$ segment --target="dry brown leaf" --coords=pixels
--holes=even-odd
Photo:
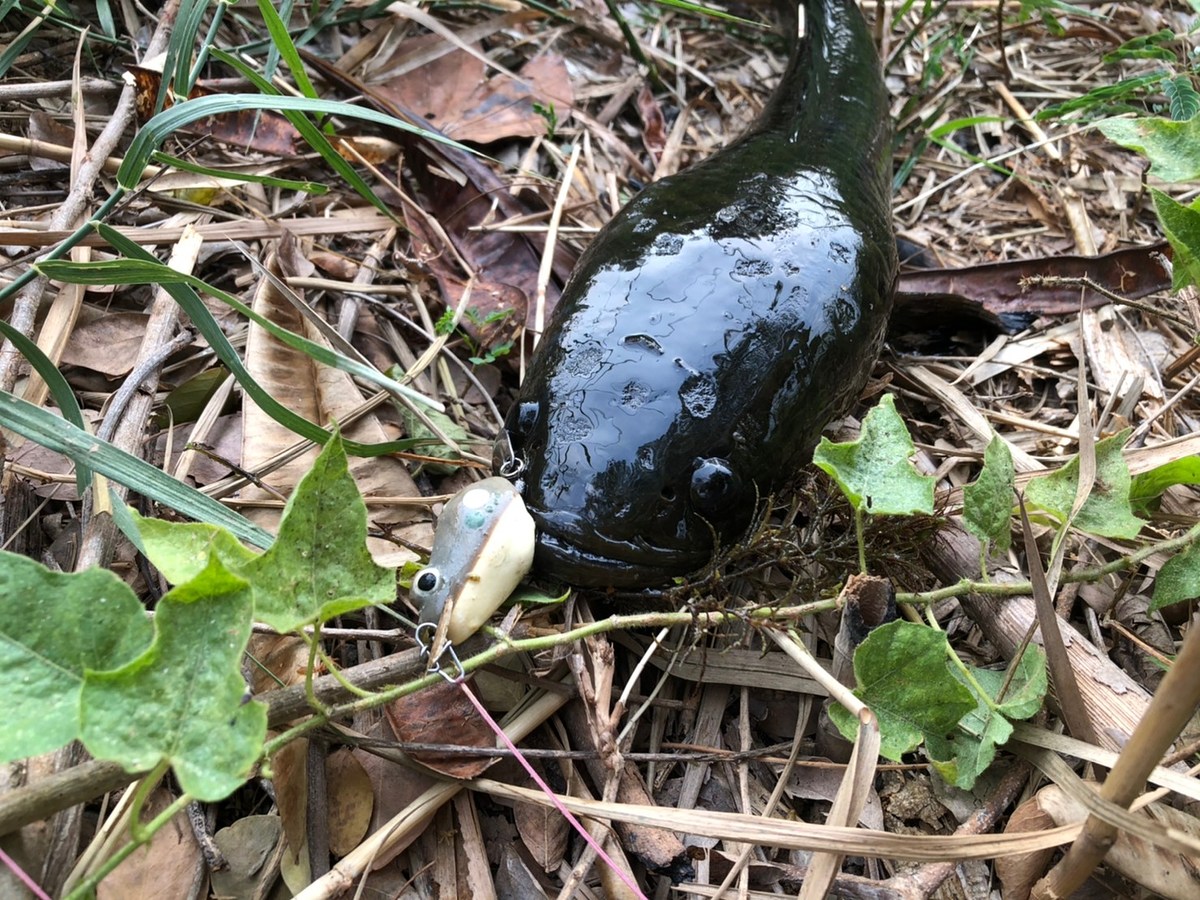
[[[101,882],[96,892],[97,900],[191,900],[197,888],[206,878],[207,870],[200,848],[193,834],[185,811],[179,811],[164,828],[154,833],[149,843],[138,848]],[[174,798],[163,788],[155,790],[145,805],[143,813],[147,820],[165,809]]]
[[[520,837],[534,861],[548,873],[555,871],[563,861],[571,831],[570,824],[557,809],[541,805],[518,802],[514,807],[515,823]],[[532,781],[527,780],[527,785],[533,787]],[[535,761],[535,768],[540,768]]]
[[[366,834],[371,821],[373,808],[373,793],[370,779],[362,765],[348,748],[341,748],[327,755],[326,761],[327,801],[329,840],[330,851],[337,856],[344,856],[360,843]]]
[[[302,859],[307,842],[307,798],[308,794],[307,759],[309,745],[307,739],[301,738],[287,744],[272,756],[270,766],[277,805],[288,851],[286,855],[294,864]]]
[[[569,116],[574,99],[564,60],[556,54],[543,54],[528,62],[520,71],[522,82],[501,74],[485,79],[482,61],[464,51],[455,50],[397,79],[378,85],[380,92],[425,118],[433,126],[455,140],[486,144],[506,138],[538,136],[547,132],[547,120],[534,109],[535,102],[548,108],[552,105],[560,123]],[[442,38],[435,35],[425,35],[410,42],[415,50],[417,42],[440,43]]]
[[[269,110],[246,109],[238,112],[229,112],[197,120],[181,127],[181,131],[190,134],[213,138],[244,150],[253,150],[274,156],[293,157],[302,141],[299,133],[282,114]],[[162,78],[162,72],[152,67],[137,65],[127,65],[127,77],[135,85],[137,110],[140,123],[144,124],[153,113]],[[224,92],[206,86],[202,80],[192,88],[188,100]],[[169,93],[164,108],[173,104]]]
[[[125,312],[116,312],[93,317],[84,322],[75,324],[61,358],[63,363],[87,368],[115,378],[129,373],[140,349],[149,316],[141,313]]]
[[[362,404],[364,396],[347,373],[315,363],[310,357],[279,342],[261,328],[251,326],[247,344],[247,366],[259,382],[279,402],[311,421],[323,425],[342,419]],[[244,409],[242,466],[252,471],[275,454],[293,445],[299,438],[248,401]],[[351,458],[349,469],[363,495],[416,496],[420,494],[403,462],[391,457]],[[263,277],[255,296],[254,310],[275,323],[318,343],[328,345],[326,338],[306,314],[281,291],[281,281]],[[433,530],[418,512],[401,507],[371,509],[371,521],[388,526],[402,525],[397,534],[414,545],[429,546]],[[278,279],[289,274],[310,273],[312,269],[294,239],[286,236],[280,243],[280,256],[267,267]],[[314,461],[318,450],[315,446],[265,479],[276,489],[288,495]],[[377,418],[369,414],[343,429],[344,437],[365,443],[378,443],[390,439]],[[246,516],[268,530],[275,531],[281,510],[260,508],[246,510]],[[396,545],[378,538],[368,538],[368,546],[376,557],[395,556]],[[241,492],[245,499],[267,499],[269,493],[251,485]],[[400,553],[404,558],[416,558],[416,554],[406,550]]]
[[[660,106],[651,92],[649,86],[644,84],[637,95],[637,108],[642,121],[642,140],[645,148],[656,161],[662,153],[667,143],[667,131],[664,116]]]
[[[355,748],[354,754],[371,783],[373,795],[373,806],[369,831],[374,834],[425,792],[434,781],[433,777],[412,766],[407,766]],[[396,741],[395,735],[386,720],[381,720],[366,736],[386,741]],[[382,852],[377,858],[376,868],[384,866],[404,850],[405,843]]]
[[[278,860],[276,853],[282,832],[280,818],[275,815],[250,815],[239,819],[213,836],[214,842],[226,860],[227,868],[210,872],[213,894],[219,897],[238,898],[253,898],[267,895],[266,891],[278,876]]]
[[[1033,886],[1044,874],[1055,851],[1051,849],[1045,849],[1025,854],[1008,856],[997,859],[995,866],[997,876],[1003,886],[1005,900],[1027,900]],[[1032,798],[1019,805],[1009,819],[1004,830],[1005,834],[1047,830],[1056,824],[1053,818],[1041,807],[1036,798]]]
[[[409,743],[449,744],[466,747],[495,747],[496,736],[481,718],[458,684],[440,683],[397,700],[384,707],[389,722],[399,741]],[[414,758],[435,771],[453,778],[470,778],[481,774],[496,761],[485,757],[465,757],[429,751],[411,753]]]
[[[1109,299],[1091,290],[1082,291],[1078,285],[1022,285],[1026,279],[1047,276],[1062,278],[1086,277],[1108,290],[1130,299],[1137,299],[1168,288],[1171,280],[1157,258],[1165,251],[1165,244],[1159,243],[1115,251],[1099,257],[1066,255],[989,263],[949,269],[919,270],[902,273],[898,283],[898,304],[905,308],[919,307],[910,296],[958,295],[980,305],[993,314],[1073,315],[1082,307],[1090,308],[1110,303]]]
[[[68,147],[74,143],[75,137],[74,131],[43,111],[35,110],[29,116],[28,136],[33,140]],[[52,160],[40,155],[30,155],[29,160],[30,169],[34,171],[64,170],[68,167],[63,163]]]

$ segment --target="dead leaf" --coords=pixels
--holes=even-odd
[[[131,370],[144,337],[148,314],[129,312],[118,312],[99,316],[76,324],[72,331],[62,356],[62,363],[91,369],[114,378],[128,374]]]
[[[500,292],[518,291],[521,299],[510,304],[526,327],[532,327],[542,244],[540,238],[481,227],[506,218],[525,218],[534,212],[522,199],[514,195],[494,171],[471,154],[400,131],[393,135],[408,148],[407,162],[423,208],[434,214],[446,235],[470,268],[478,286],[497,285]],[[302,57],[328,80],[349,93],[360,94],[377,110],[425,128],[428,121],[324,60],[302,50]],[[414,245],[424,243],[423,257],[437,257],[450,252],[404,204],[406,225],[415,230]],[[437,276],[447,306],[454,306],[453,284],[464,282],[467,276],[447,260],[442,274]],[[566,256],[555,253],[554,272],[564,281],[573,261]],[[548,317],[560,294],[552,280],[546,290],[546,313]]]
[[[281,836],[281,822],[277,815],[250,815],[237,820],[214,835],[214,842],[228,864],[226,868],[210,873],[213,894],[218,897],[239,898],[252,898],[266,895],[266,891],[278,876],[278,863],[272,864],[272,859]]]
[[[28,135],[30,139],[64,147],[71,147],[75,141],[74,131],[61,123],[42,110],[35,110],[30,114]],[[55,161],[40,155],[30,155],[29,160],[30,169],[34,171],[63,170],[68,168],[66,163]]]
[[[534,861],[548,873],[555,871],[563,861],[572,827],[558,810],[550,806],[525,802],[516,802],[514,809],[515,822],[519,834]]]
[[[149,843],[138,848],[101,882],[96,891],[97,900],[190,900],[208,872],[203,856],[194,836],[185,811],[180,811],[162,828],[154,833]],[[152,794],[142,811],[147,820],[165,809],[174,798],[162,787]]]
[[[363,403],[363,394],[345,372],[315,363],[310,357],[281,343],[263,329],[251,325],[247,341],[246,364],[257,380],[275,399],[312,422],[325,423],[341,420]],[[313,270],[291,235],[281,241],[281,254],[267,266],[277,280],[262,276],[254,301],[254,310],[270,320],[317,343],[328,345],[327,339],[315,325],[300,296],[296,304],[279,288],[283,277]],[[244,409],[242,466],[252,471],[268,459],[296,442],[298,437],[247,400]],[[391,457],[351,458],[349,469],[363,495],[418,497],[419,492],[403,462]],[[433,528],[421,512],[397,506],[370,509],[371,522],[384,526],[402,526],[394,531],[405,541],[418,546],[430,546]],[[311,466],[319,448],[313,448],[266,478],[271,486],[287,495]],[[390,438],[374,415],[366,415],[343,430],[344,437],[365,443],[379,443]],[[250,508],[245,515],[257,524],[273,532],[281,513],[280,509]],[[374,537],[367,539],[370,550],[378,557],[394,557],[398,548],[390,542]],[[244,499],[269,499],[269,492],[251,485],[242,491]],[[407,558],[416,558],[416,554],[405,550]]]
[[[328,755],[326,759],[327,804],[330,851],[337,856],[344,856],[356,847],[366,835],[372,818],[373,796],[371,781],[362,765],[348,748],[341,748]]]
[[[642,132],[643,144],[652,157],[657,161],[660,157],[667,143],[667,131],[664,117],[661,108],[650,89],[648,85],[643,85],[638,94],[637,101],[637,107],[643,123]]]
[[[1048,275],[1063,278],[1087,277],[1109,290],[1130,299],[1136,299],[1170,288],[1170,278],[1155,257],[1165,252],[1166,244],[1160,243],[1122,250],[1096,257],[1070,255],[987,264],[955,269],[920,270],[902,273],[898,283],[897,305],[919,309],[921,305],[911,295],[953,295],[980,306],[995,316],[1010,314],[1065,315],[1077,313],[1081,306],[1081,289],[1078,285],[1022,287],[1022,282],[1031,277]],[[1110,303],[1109,299],[1089,289],[1082,292],[1082,307],[1091,308]]]
[[[457,684],[439,683],[393,702],[385,707],[387,718],[400,742],[450,744],[465,747],[495,747],[496,738]],[[453,778],[470,778],[479,775],[495,762],[495,758],[467,757],[430,751],[412,753],[413,758],[437,772]]]
[[[297,147],[303,143],[300,134],[282,114],[268,110],[249,109],[199,119],[180,128],[181,132],[213,138],[245,150],[254,150],[265,154],[290,158],[297,156]],[[135,102],[139,124],[145,124],[154,113],[154,107],[162,79],[162,72],[150,67],[127,65],[126,69],[136,89]],[[207,87],[202,81],[195,84],[188,96],[189,100],[224,92]],[[172,95],[169,91],[163,108],[175,105]]]
[[[456,49],[402,76],[377,85],[377,89],[385,96],[417,113],[431,125],[457,141],[488,143],[508,138],[537,136],[547,133],[547,120],[533,108],[536,102],[547,108],[553,107],[559,123],[569,115],[575,100],[564,61],[559,55],[547,53],[533,59],[520,70],[521,82],[501,74],[486,79],[483,63],[476,57],[460,49]],[[404,44],[405,51],[415,51],[425,44],[438,44],[444,40],[429,33]]]

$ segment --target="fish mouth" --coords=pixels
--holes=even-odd
[[[537,525],[534,571],[577,587],[592,588],[643,589],[669,586],[672,579],[697,572],[710,560],[711,552],[703,548],[676,548],[659,546],[641,539],[623,540],[605,536],[574,513],[530,511]]]

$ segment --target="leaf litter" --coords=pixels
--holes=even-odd
[[[1154,206],[1168,210],[1175,239],[1189,243],[1188,194],[1155,179],[1187,159],[1146,161],[1104,138],[1147,143],[1129,124],[1088,128],[1097,117],[1153,107],[1125,89],[1163,60],[1101,59],[1126,40],[1188,25],[1169,5],[1104,6],[1102,20],[1060,7],[1052,22],[950,5],[929,15],[908,7],[881,34],[897,125],[896,228],[941,267],[903,275],[903,309],[934,308],[940,326],[895,338],[858,413],[887,392],[914,438],[916,469],[936,477],[939,522],[868,516],[864,534],[870,566],[910,596],[980,574],[979,548],[954,543],[959,512],[992,543],[996,599],[949,594],[916,609],[941,625],[943,643],[976,668],[998,708],[1018,703],[1036,674],[1004,678],[1034,615],[1001,591],[1029,571],[1026,557],[1008,546],[1003,511],[1028,484],[1038,545],[1049,555],[1054,525],[1072,517],[1081,433],[1094,435],[1097,491],[1077,512],[1092,533],[1067,537],[1056,601],[1099,748],[1071,748],[1083,760],[1122,748],[1162,676],[1151,660],[1171,659],[1195,601],[1195,544],[1174,543],[1196,520],[1195,293],[1169,294]],[[563,277],[593,231],[645,181],[684,168],[742,132],[782,67],[770,33],[658,7],[630,20],[640,48],[663,82],[651,86],[602,3],[576,3],[565,17],[528,6],[474,7],[309,20],[312,74],[331,93],[484,145],[485,158],[342,118],[319,123],[406,227],[364,203],[315,157],[261,141],[277,119],[228,113],[217,128],[194,128],[162,149],[203,167],[323,183],[326,193],[199,175],[148,182],[110,222],[139,245],[165,248],[187,232],[201,237],[194,273],[307,339],[339,349],[338,337],[382,370],[399,364],[417,389],[447,406],[449,424],[420,423],[355,384],[220,308],[217,320],[260,387],[297,413],[366,444],[448,433],[465,450],[353,460],[375,559],[393,566],[427,553],[438,501],[470,481],[530,348],[520,329],[549,314]],[[945,734],[865,780],[891,832],[931,835],[958,870],[927,862],[880,869],[848,835],[829,829],[804,844],[785,821],[820,822],[831,807],[804,774],[840,770],[835,729],[804,727],[827,691],[790,668],[765,686],[734,653],[773,659],[747,620],[704,631],[679,626],[650,646],[658,661],[634,677],[641,646],[595,637],[572,683],[589,686],[581,702],[524,744],[557,760],[542,769],[557,792],[662,802],[664,817],[617,827],[633,871],[708,892],[725,878],[743,890],[798,889],[809,864],[807,849],[848,853],[838,890],[929,890],[947,877],[976,897],[1001,840],[987,838],[1029,776],[1017,763],[981,772],[970,803],[929,769],[954,782],[947,760],[962,740]],[[378,891],[448,889],[544,895],[569,882],[577,843],[551,851],[527,804],[496,785],[525,783],[499,751],[478,788],[422,816],[408,803],[439,788],[401,763],[406,752],[453,756],[466,726],[457,715],[405,745],[380,711],[363,707],[273,756],[276,797],[253,781],[212,808],[220,830],[277,809],[284,822],[241,889],[264,893],[280,871],[293,892],[328,897],[338,883],[331,850]],[[834,646],[836,586],[859,568],[852,510],[828,480],[809,471],[726,563],[725,576],[685,595],[693,610],[791,607],[818,657]],[[162,461],[220,446],[217,468],[191,467],[193,485],[221,494],[269,530],[317,453],[212,378],[189,413],[139,419],[122,446]],[[30,248],[51,248],[67,234],[52,212],[70,199],[70,182],[31,159],[80,163],[75,110],[54,83],[69,80],[73,47],[52,22],[33,38],[39,54],[18,58],[0,92],[15,128],[59,151],[0,135],[17,188],[4,198],[0,240],[12,278]],[[148,311],[152,288],[48,286],[43,297],[83,304],[73,313],[40,319],[34,334],[62,369],[89,416],[136,365],[129,324]],[[83,541],[82,552],[48,555],[69,571],[96,535],[94,514],[74,497],[33,498],[70,466],[5,469],[5,540],[33,559]],[[346,678],[405,649],[408,641],[385,610],[372,606],[331,620],[321,650]],[[500,711],[544,681],[561,681],[560,650],[547,648],[478,673],[475,688]],[[215,371],[212,347],[201,338],[162,365],[152,408]],[[78,846],[101,841],[76,818],[54,850],[44,838],[20,860],[28,872],[75,870]],[[255,653],[272,673],[254,684],[302,684],[310,654],[301,639]],[[939,295],[1025,316],[1008,335],[969,321],[946,328]],[[1011,452],[1017,475],[1001,474],[977,502],[968,492],[995,437]],[[560,607],[527,607],[512,636],[555,635],[565,628]],[[151,604],[164,585],[118,553],[110,568]],[[152,854],[127,859],[119,884],[152,884],[169,869]],[[88,123],[121,113],[84,62]],[[252,9],[219,32],[221,46],[239,47],[266,31]],[[1136,891],[1140,873],[1111,859],[1095,890]],[[413,823],[385,848],[373,845],[376,872],[346,863],[399,820]],[[245,258],[268,261],[324,329]],[[214,798],[221,788],[185,766],[176,784]],[[1037,114],[1099,89],[1096,104],[1044,119]],[[205,721],[158,722],[165,745]],[[73,258],[111,259],[112,248],[90,237]],[[578,623],[611,610],[584,597],[572,609]],[[1003,722],[979,705],[973,728],[993,735]],[[1143,303],[1092,308],[1102,297],[1091,284]],[[746,813],[736,835],[703,811]],[[1092,409],[1081,421],[1076,386],[1081,366]],[[857,437],[861,415],[830,430],[840,440]],[[216,91],[248,89],[215,66]],[[1195,748],[1192,728],[1171,763],[1188,763]],[[971,691],[948,669],[946,695]],[[371,790],[338,749],[351,746]],[[563,218],[547,247],[548,221],[557,203]],[[0,374],[6,388],[23,376],[8,362]],[[513,722],[519,734],[539,727],[537,716]],[[1091,282],[1028,283],[1046,274]],[[604,890],[606,874],[592,870],[589,890]],[[1162,102],[1187,102],[1173,81]],[[135,689],[132,671],[106,689]],[[969,747],[955,766],[975,766]]]

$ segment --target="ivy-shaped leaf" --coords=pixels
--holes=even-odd
[[[230,571],[236,572],[260,554],[244,547],[227,529],[205,523],[184,523],[144,517],[129,507],[130,516],[136,527],[142,550],[150,561],[170,584],[181,584],[192,579],[207,567],[210,557],[215,554]]]
[[[854,660],[856,683],[855,694],[869,706],[878,719],[881,735],[881,755],[898,762],[904,754],[913,750],[930,736],[941,737],[952,733],[964,715],[976,708],[976,702],[971,693],[951,672],[948,662],[949,647],[945,634],[935,629],[898,620],[875,629],[856,650]],[[859,722],[840,704],[830,704],[828,713],[847,739],[853,739]]]
[[[859,440],[843,443],[834,443],[823,437],[814,454],[813,462],[833,478],[854,507],[873,514],[902,515],[933,512],[934,478],[919,474],[908,460],[916,451],[905,425],[895,409],[894,397],[888,394],[866,415]]]
[[[396,584],[395,571],[376,565],[366,546],[367,528],[366,508],[349,470],[340,436],[335,434],[327,443],[311,469],[298,484],[283,513],[277,540],[267,551],[238,570],[254,585],[255,617],[283,633],[374,603],[386,603],[395,600]]]
[[[86,669],[113,669],[124,665],[144,651],[152,639],[152,627],[142,606],[128,586],[109,570],[93,569],[71,574],[53,572],[37,562],[12,553],[0,552],[0,665],[6,677],[5,725],[0,731],[0,760],[7,761],[51,751],[78,737],[80,725],[80,696]]]
[[[1190,205],[1182,205],[1160,191],[1151,188],[1151,194],[1160,223],[1174,252],[1173,265],[1173,288],[1177,290],[1192,285],[1200,284],[1200,209],[1195,201]]]
[[[969,667],[976,684],[987,694],[987,701],[977,696],[975,709],[963,717],[952,736],[930,735],[926,743],[926,749],[932,763],[945,780],[964,790],[972,789],[977,778],[991,765],[998,747],[1004,745],[1012,735],[1011,720],[1027,719],[1041,709],[1048,683],[1044,652],[1035,645],[1026,649],[1014,673],[1003,701],[996,702],[1005,678],[1004,672]],[[967,686],[967,680],[960,671],[956,675]]]
[[[82,694],[82,741],[95,757],[115,761],[131,772],[148,771],[162,761],[170,762],[182,789],[200,800],[215,801],[226,797],[243,782],[261,752],[266,732],[266,705],[247,701],[239,664],[251,633],[252,597],[245,580],[229,572],[214,555],[197,577],[171,590],[158,604],[154,621],[154,642],[143,654],[116,671],[86,673]]]
[[[1005,441],[994,435],[985,450],[984,463],[978,479],[964,488],[964,522],[969,531],[985,542],[990,542],[1001,552],[1008,549],[1011,539],[1011,519],[1014,495],[1015,473],[1010,449]]]
[[[1200,116],[1183,121],[1175,121],[1167,118],[1146,116],[1139,118],[1108,118],[1097,123],[1097,127],[1109,140],[1145,155],[1151,161],[1151,173],[1165,181],[1175,183],[1196,180],[1200,175]]]
[[[1096,476],[1091,492],[1073,521],[1073,526],[1082,532],[1107,537],[1130,539],[1137,536],[1145,522],[1132,514],[1130,503],[1131,478],[1122,451],[1131,430],[1127,429],[1095,444]],[[1026,489],[1026,497],[1030,503],[1053,514],[1062,522],[1066,522],[1074,503],[1079,483],[1079,458],[1074,457],[1058,471],[1031,480]]]

